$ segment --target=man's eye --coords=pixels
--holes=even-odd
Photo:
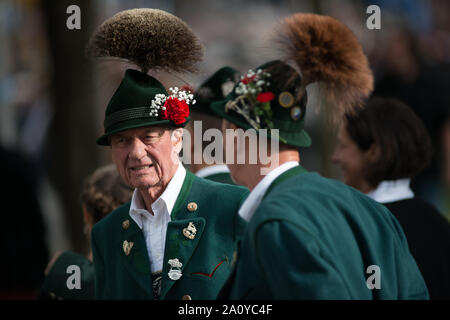
[[[112,142],[114,145],[121,146],[125,145],[127,140],[123,137],[117,137],[112,139]]]
[[[149,135],[145,136],[145,141],[149,142],[153,142],[157,140],[160,137],[157,135]]]

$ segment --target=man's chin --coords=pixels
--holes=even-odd
[[[161,186],[161,181],[159,178],[158,180],[154,179],[147,179],[149,180],[132,181],[131,185],[133,188],[140,189],[147,189],[155,187]]]

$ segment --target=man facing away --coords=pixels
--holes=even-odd
[[[209,145],[213,143],[214,150],[222,150],[222,139],[215,138],[213,142],[205,142],[202,140],[208,140],[209,135],[215,131],[219,131],[221,127],[221,118],[211,111],[210,106],[214,102],[223,100],[231,91],[239,78],[239,72],[231,67],[225,66],[218,70],[201,84],[195,91],[194,97],[197,103],[191,108],[191,120],[186,127],[186,131],[189,132],[189,143],[184,150],[190,152],[190,170],[198,176],[207,179],[223,183],[234,184],[231,178],[228,168],[222,161],[218,160],[217,154],[210,155],[206,152]],[[207,158],[212,155],[212,159]],[[201,140],[195,141],[200,138]]]
[[[312,142],[303,127],[306,108],[306,84],[324,80],[333,108],[351,109],[370,93],[372,85],[371,73],[361,47],[349,29],[333,18],[307,14],[297,14],[284,20],[284,34],[288,39],[287,53],[302,73],[285,62],[278,60],[266,63],[247,74],[224,101],[213,104],[212,109],[223,118],[222,130],[225,137],[224,145],[234,145],[232,158],[236,159],[245,152],[245,163],[228,164],[232,178],[252,191],[238,212],[249,223],[239,249],[238,259],[233,274],[221,293],[220,298],[242,299],[428,299],[427,288],[416,264],[408,249],[406,238],[399,224],[391,213],[383,206],[355,190],[341,183],[307,171],[299,165],[300,159],[299,147],[308,147]],[[261,161],[250,162],[251,146],[242,142],[235,130],[252,129],[259,137],[279,144],[267,143],[269,163]],[[268,135],[260,129],[268,129]],[[264,170],[269,171],[264,177]]]

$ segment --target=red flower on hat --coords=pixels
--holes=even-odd
[[[161,115],[162,119],[167,120],[172,120],[175,124],[179,125],[185,122],[187,117],[189,116],[189,107],[187,103],[183,100],[179,100],[178,98],[169,97],[167,98],[161,111]]]
[[[245,76],[241,81],[242,83],[246,85],[254,80],[256,76],[256,74],[255,74],[251,76]]]
[[[263,92],[259,94],[258,95],[256,98],[257,100],[258,101],[262,103],[268,102],[273,100],[275,97],[274,93],[270,92]]]

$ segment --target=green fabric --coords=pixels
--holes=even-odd
[[[221,183],[230,184],[235,185],[235,184],[230,175],[230,173],[225,172],[221,173],[218,173],[203,177],[206,179]]]
[[[196,177],[188,171],[182,189],[172,213],[172,221],[168,224],[162,274],[161,299],[177,300],[188,294],[194,299],[215,299],[230,273],[233,253],[236,249],[236,243],[244,232],[245,223],[236,212],[248,194],[248,190],[243,187],[222,184]],[[96,299],[153,299],[151,284],[151,261],[149,261],[143,233],[129,214],[130,202],[114,211],[94,226],[92,233],[92,245],[96,275]],[[182,277],[175,281],[168,277],[169,266],[168,259],[179,259],[182,264]],[[192,241],[183,235],[182,230],[188,226],[189,222],[193,223],[198,231]],[[125,255],[122,247],[125,240],[134,243],[129,255]],[[189,202],[195,202],[198,206],[196,211],[191,212],[186,208]],[[129,220],[130,224],[127,230],[121,228],[124,220]]]
[[[228,294],[231,299],[428,299],[428,291],[417,266],[409,251],[405,236],[398,222],[387,208],[352,188],[336,181],[324,178],[315,173],[299,173],[292,175],[299,168],[294,168],[284,173],[287,179],[280,176],[278,185],[267,193],[248,225],[240,248],[239,257]],[[367,272],[367,268],[372,265],[380,266],[381,273],[381,289],[368,289],[366,281],[374,272]]]
[[[43,296],[47,296],[53,299],[68,300],[87,300],[94,299],[94,291],[95,275],[93,263],[83,256],[70,251],[64,251],[54,263],[43,283],[41,291]],[[76,274],[72,271],[67,274],[68,268],[70,265],[75,265],[80,268],[81,282],[81,288],[79,289],[75,288],[71,289],[68,288],[67,283],[69,277]]]
[[[206,113],[212,115],[216,115],[210,110],[210,105],[212,102],[219,101],[225,99],[225,97],[223,89],[223,85],[230,83],[235,84],[238,80],[239,76],[239,72],[231,67],[225,66],[214,73],[214,74],[201,84],[197,90],[195,90],[195,96],[196,102],[191,108],[192,111],[198,111]]]
[[[151,126],[161,124],[169,124],[180,127],[184,127],[190,119],[188,118],[182,125],[176,125],[171,121],[149,116],[151,102],[157,94],[163,94],[167,96],[168,94],[163,85],[156,79],[146,74],[136,70],[128,69],[121,83],[111,99],[105,111],[104,134],[96,140],[97,144],[105,146],[109,144],[108,137],[115,133],[129,129],[140,127]],[[145,112],[136,111],[138,108],[143,108]],[[134,113],[139,114],[133,116]]]
[[[299,174],[305,173],[308,171],[305,169],[300,165],[297,165],[299,166],[294,167],[289,170],[288,170],[279,176],[274,180],[266,191],[264,198],[275,188],[286,180],[291,178]]]
[[[306,97],[300,101],[296,101],[292,107],[288,108],[282,107],[279,103],[279,97],[282,92],[289,91],[294,97],[296,94],[296,88],[301,81],[300,74],[289,90],[283,90],[279,89],[275,80],[270,82],[270,86],[266,90],[275,94],[275,99],[270,102],[270,106],[273,116],[274,129],[279,129],[279,141],[286,144],[301,147],[309,147],[311,144],[311,139],[304,129],[304,121],[306,113]],[[249,129],[253,127],[250,124],[244,117],[233,110],[226,112],[225,107],[228,102],[236,99],[237,97],[235,90],[238,85],[237,83],[235,88],[224,100],[215,102],[211,104],[212,111],[217,115],[230,121],[243,129]],[[280,61],[270,61],[256,68],[255,71],[259,69],[265,70],[270,68],[276,64],[281,66],[278,70],[288,70],[292,68]],[[291,119],[291,109],[297,106],[301,108],[301,117],[297,120]],[[270,131],[266,126],[261,129],[268,129],[268,136],[270,136]]]
[[[186,176],[179,194],[175,203],[173,209],[171,213],[171,220],[176,220],[176,216],[180,210],[181,210],[185,203],[186,202],[191,190],[192,185],[194,181],[195,175],[190,172],[190,171],[186,170]]]

